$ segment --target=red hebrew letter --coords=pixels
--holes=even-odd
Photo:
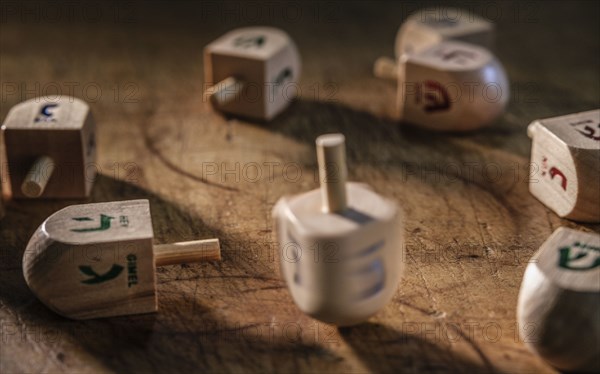
[[[429,113],[430,112],[441,111],[448,110],[451,105],[448,93],[444,86],[442,86],[439,82],[435,81],[425,81],[424,84],[426,87],[435,92],[428,92],[424,94],[425,101],[425,105],[424,110]]]
[[[558,169],[556,167],[552,167],[549,172],[551,179],[558,175],[561,179],[561,186],[566,192],[567,183],[567,179],[563,173]]]

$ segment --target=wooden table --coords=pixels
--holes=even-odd
[[[520,282],[528,259],[552,231],[561,225],[599,232],[600,225],[582,225],[558,218],[527,192],[530,142],[525,127],[535,119],[599,107],[599,3],[590,2],[493,2],[460,4],[475,13],[487,16],[497,23],[496,54],[503,63],[512,82],[510,107],[496,126],[466,135],[439,134],[400,125],[393,118],[394,85],[372,77],[372,63],[380,55],[391,55],[395,32],[408,13],[424,5],[415,3],[333,2],[204,3],[174,2],[81,4],[70,2],[55,4],[5,1],[1,5],[0,48],[1,116],[3,120],[12,105],[38,95],[69,94],[88,100],[98,124],[99,176],[88,202],[146,198],[151,202],[156,243],[216,237],[222,240],[224,259],[219,263],[170,266],[158,270],[159,313],[80,322],[60,318],[35,299],[22,278],[21,259],[25,245],[37,226],[51,213],[76,201],[8,201],[0,230],[0,372],[34,372],[344,372],[548,372],[553,370],[526,349],[516,330],[515,311]],[[272,233],[271,208],[280,196],[316,188],[315,136],[335,130],[346,134],[351,180],[369,182],[376,191],[397,201],[405,211],[405,273],[393,301],[364,325],[339,330],[306,317],[296,308],[279,274],[279,253]],[[282,115],[267,124],[225,119],[202,102],[202,47],[231,28],[261,23],[285,29],[296,41],[303,58],[301,97]]]

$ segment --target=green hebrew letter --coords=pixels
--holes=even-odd
[[[593,247],[574,242],[574,245],[566,247],[560,248],[560,253],[558,266],[565,269],[577,271],[583,271],[592,269],[596,267],[600,266],[600,248]],[[578,266],[571,263],[586,257],[590,260],[587,265]],[[578,253],[572,255],[571,251],[574,246],[580,248]],[[592,261],[593,256],[596,258]]]
[[[75,229],[71,229],[71,231],[76,232],[86,232],[103,231],[108,230],[111,226],[111,220],[115,218],[102,214],[100,216],[100,226],[98,227],[86,228]],[[73,218],[73,220],[78,221],[92,221],[92,219],[88,217],[75,217],[77,218]]]

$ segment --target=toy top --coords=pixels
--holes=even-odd
[[[10,110],[2,127],[3,130],[23,129],[28,130],[36,130],[40,129],[49,130],[77,130],[83,127],[89,111],[89,106],[83,101],[73,97],[65,96],[61,96],[57,99],[52,101],[39,98],[34,98],[23,102],[16,105]]]
[[[585,292],[600,292],[600,235],[592,234],[561,227],[555,231],[541,247],[531,261],[537,261],[537,265],[549,280],[562,288],[574,291]]]

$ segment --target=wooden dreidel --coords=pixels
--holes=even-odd
[[[403,265],[402,258],[402,231],[401,212],[394,203],[381,197],[364,184],[346,182],[347,173],[345,155],[344,136],[340,134],[321,135],[316,139],[321,188],[297,196],[281,198],[274,207],[273,214],[281,255],[281,271],[295,302],[302,311],[321,321],[339,326],[352,325],[362,322],[382,308],[391,299],[397,288]]]
[[[96,174],[96,165],[95,124],[88,105],[83,100],[61,95],[57,100],[47,101],[41,98],[30,99],[11,108],[2,127],[4,137],[10,182],[13,198],[83,198],[89,196]]]
[[[216,110],[232,115],[262,120],[270,120],[287,107],[297,93],[297,83],[300,77],[301,65],[299,53],[292,39],[282,30],[269,27],[249,27],[236,29],[227,33],[211,43],[204,48],[204,83],[210,86],[205,92],[205,99],[208,99]]]
[[[534,121],[528,126],[528,134],[532,139],[530,180],[529,185],[530,192],[545,205],[561,217],[584,222],[600,222],[600,110],[590,111]]]
[[[519,295],[517,311],[520,335],[526,346],[560,371],[576,372],[600,372],[600,235],[587,233],[565,228],[559,228],[543,243],[526,268]]]
[[[157,311],[156,283],[155,266],[215,260],[220,260],[219,240],[214,239],[153,246],[153,232],[148,199],[78,205],[69,206],[50,216],[36,231],[29,242],[23,258],[23,270],[25,279],[31,290],[48,307],[63,316],[76,319],[86,319],[153,312]]]
[[[397,100],[398,117],[401,121],[434,130],[453,132],[470,131],[489,125],[502,114],[509,99],[509,83],[502,65],[488,50],[471,44],[453,41],[445,41],[416,54],[408,55],[403,59],[399,69]]]
[[[402,24],[397,33],[395,43],[395,60],[388,57],[381,57],[375,62],[374,73],[378,78],[397,79],[397,61],[404,55],[418,53],[430,47],[447,40],[456,40],[481,46],[485,48],[491,48],[494,37],[494,27],[493,23],[466,10],[442,7],[422,9],[410,15]]]

